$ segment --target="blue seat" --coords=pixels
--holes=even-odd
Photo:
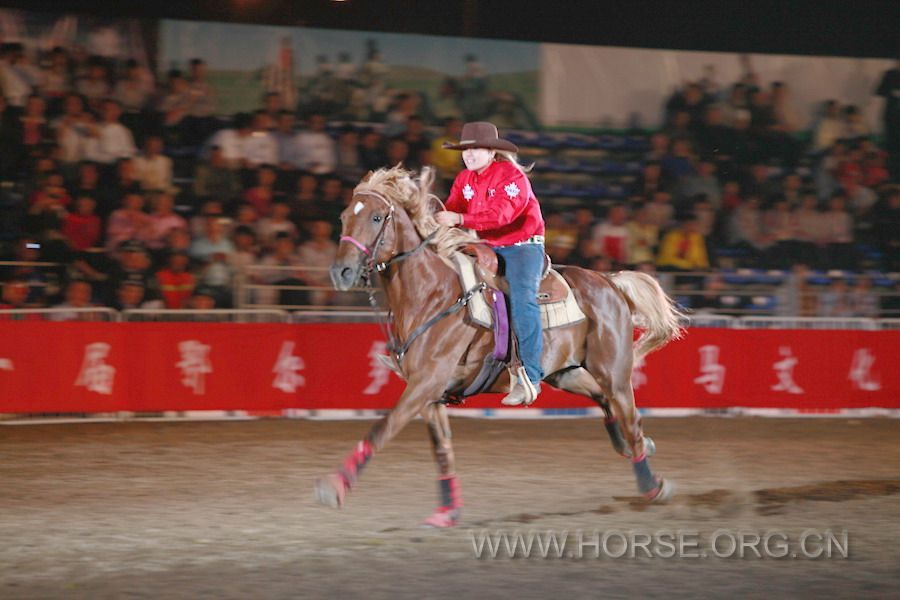
[[[578,134],[570,134],[563,139],[563,143],[568,147],[582,149],[591,148],[595,141],[586,136]]]
[[[633,152],[642,152],[649,149],[649,139],[644,136],[629,136],[623,140],[622,149]]]
[[[601,149],[610,150],[616,150],[622,148],[625,144],[625,140],[621,137],[609,135],[601,135],[596,142],[596,146]]]

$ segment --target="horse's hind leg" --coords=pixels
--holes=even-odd
[[[439,508],[423,523],[427,526],[442,528],[454,526],[458,522],[462,506],[462,496],[455,470],[455,461],[451,438],[451,432],[446,405],[438,403],[430,403],[421,411],[422,417],[426,421],[435,459],[438,469]]]
[[[318,480],[315,487],[315,496],[320,503],[337,508],[344,504],[346,494],[356,483],[361,472],[376,451],[380,450],[405,427],[407,423],[421,411],[426,402],[440,396],[442,385],[432,383],[431,385],[413,384],[408,385],[394,409],[384,417],[374,424],[364,439],[357,443],[354,449],[347,457],[338,471]]]
[[[599,385],[593,376],[582,367],[575,367],[552,375],[547,381],[552,385],[568,392],[588,397],[600,406],[604,413],[604,424],[614,449],[618,453],[627,458],[631,458],[631,451],[623,435],[618,419],[613,412]]]
[[[614,413],[621,423],[621,430],[631,450],[632,464],[640,493],[650,500],[665,501],[671,494],[671,485],[661,478],[654,475],[649,466],[648,457],[655,447],[650,439],[644,437],[641,422],[641,417],[635,405],[631,376],[633,361],[630,327],[622,327],[621,331],[628,331],[630,335],[606,335],[589,338],[587,355],[585,363],[586,368],[595,378],[604,396],[610,400]]]

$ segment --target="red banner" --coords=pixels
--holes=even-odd
[[[373,358],[384,351],[384,343],[375,325],[319,324],[99,323],[3,322],[0,326],[0,413],[91,412],[189,410],[376,409],[391,408],[405,385]],[[645,408],[716,408],[739,407],[795,409],[815,411],[865,407],[900,408],[900,371],[894,362],[900,342],[900,331],[741,330],[697,328],[636,366],[633,379],[638,406]],[[545,409],[593,406],[591,401],[545,387],[538,404]],[[499,408],[498,395],[484,395],[466,401],[469,408]]]

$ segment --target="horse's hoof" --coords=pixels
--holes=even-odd
[[[346,488],[342,478],[336,474],[332,474],[321,479],[317,479],[314,490],[315,498],[319,503],[332,508],[341,508],[344,504],[346,493]]]
[[[646,495],[647,500],[654,503],[663,504],[667,503],[674,495],[676,485],[668,480],[660,478],[658,487],[653,490]]]
[[[445,508],[439,508],[428,518],[421,525],[426,528],[448,528],[456,526],[460,516],[458,510],[449,510]]]

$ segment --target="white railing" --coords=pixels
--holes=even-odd
[[[120,320],[124,322],[222,322],[245,323],[286,323],[290,321],[290,315],[286,311],[263,309],[216,309],[208,310],[186,309],[129,309],[121,312]]]
[[[290,321],[294,323],[339,322],[348,323],[357,322],[378,322],[388,314],[384,311],[374,311],[370,309],[361,309],[359,310],[311,311],[296,311],[292,312]]]
[[[0,321],[18,320],[62,321],[85,321],[114,322],[119,320],[119,313],[112,308],[100,307],[81,308],[63,307],[50,308],[6,309],[0,310]]]
[[[883,330],[900,330],[900,318],[889,318],[885,319],[879,319],[879,328]]]
[[[387,313],[368,308],[350,309],[339,307],[329,307],[335,310],[296,310],[292,311],[266,308],[197,310],[193,309],[130,309],[119,312],[110,308],[99,307],[78,309],[61,308],[0,309],[0,322],[14,320],[125,322],[218,322],[251,323],[377,322]],[[739,317],[709,313],[695,313],[681,320],[684,327],[747,329],[890,330],[900,330],[900,319],[750,316]]]
[[[746,329],[809,329],[854,330],[877,330],[882,328],[878,319],[862,318],[810,317],[785,317],[763,316],[740,317],[737,322],[737,328]]]

